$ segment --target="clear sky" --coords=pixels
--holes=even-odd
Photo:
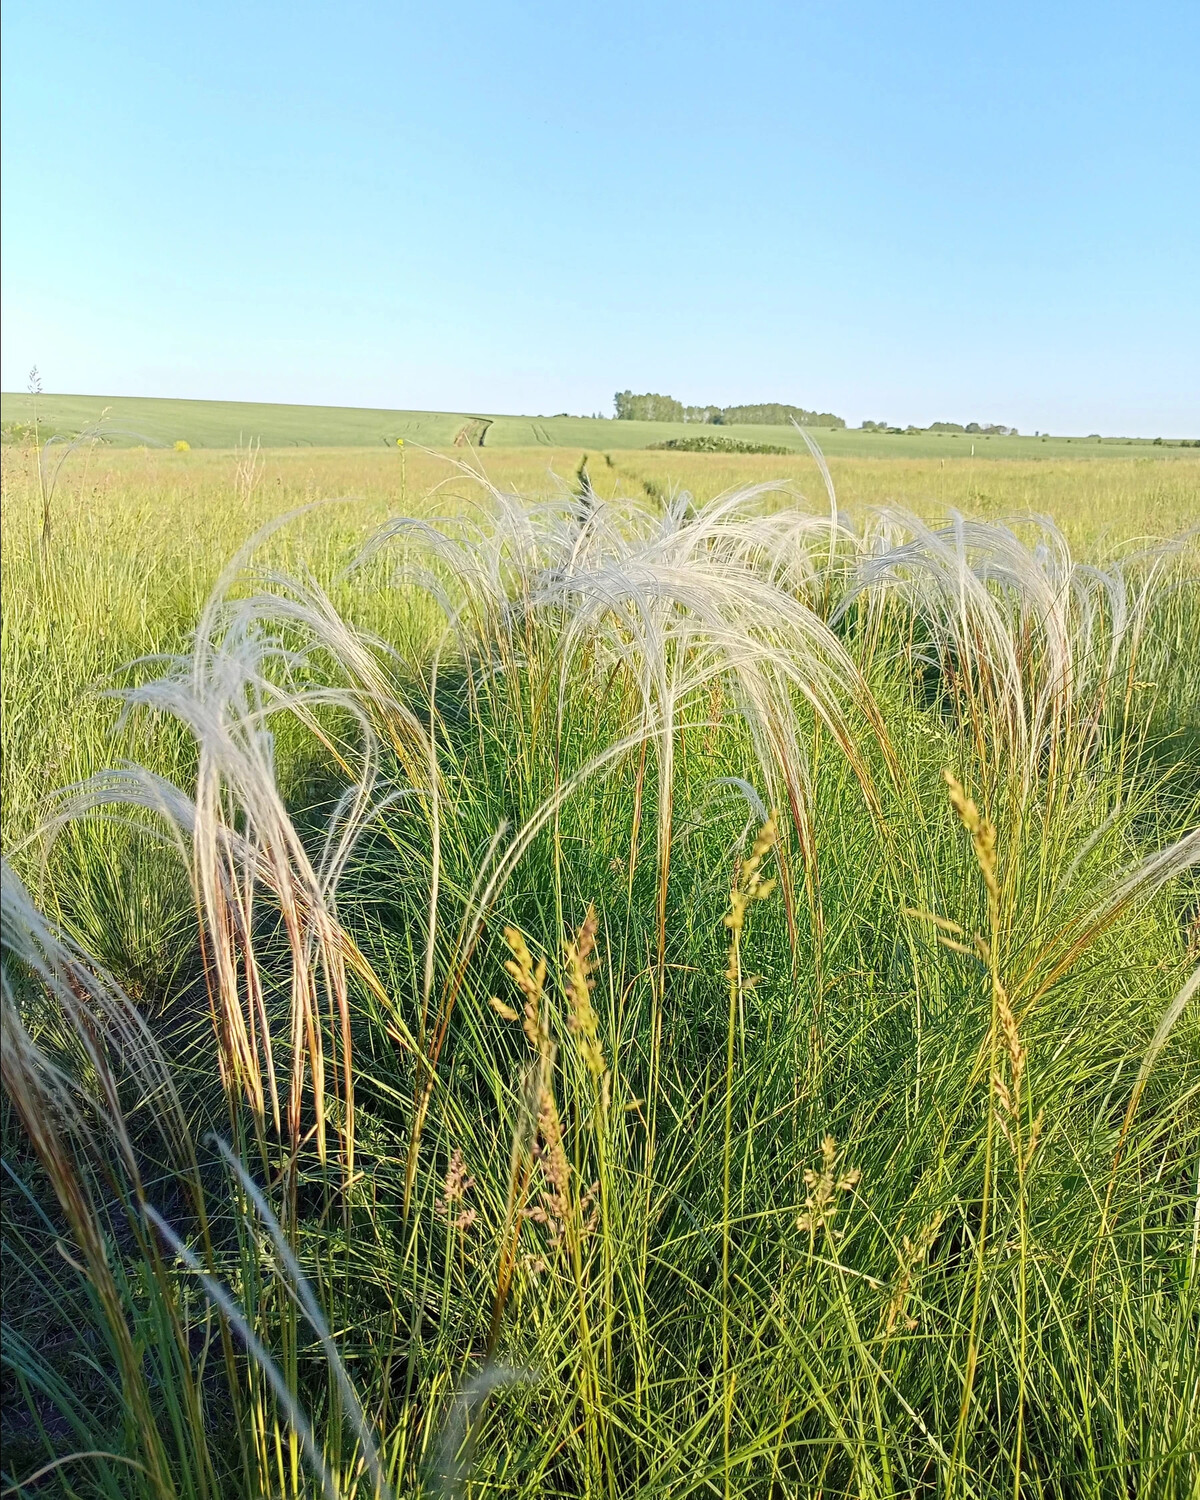
[[[679,0],[378,4],[5,0],[3,27],[3,388],[21,390],[35,361],[49,390],[538,413],[610,411],[614,389],[659,390],[689,402],[779,400],[897,423],[977,419],[1066,432],[1200,435],[1200,0],[1106,0],[711,3]]]

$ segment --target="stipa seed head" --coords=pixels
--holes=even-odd
[[[590,906],[585,919],[574,939],[565,945],[565,953],[569,1007],[568,1028],[578,1037],[582,1054],[591,1074],[599,1080],[607,1070],[603,1049],[599,1041],[599,1022],[590,998],[596,984],[592,972],[596,965],[595,953],[598,922],[594,906]]]
[[[998,1016],[1001,1032],[1008,1055],[1014,1096],[1019,1095],[1020,1085],[1026,1058],[1026,1050],[1021,1040],[1017,1022],[1006,991],[1002,986],[998,986],[996,995]]]
[[[544,956],[535,962],[524,937],[518,928],[509,926],[504,929],[504,938],[513,956],[505,962],[505,969],[525,998],[522,1015],[518,1017],[517,1013],[494,997],[490,1000],[493,1008],[507,1019],[515,1020],[520,1019],[531,1048],[541,1055],[549,1048],[549,1035],[542,1021],[542,1003],[547,967]]]
[[[543,1083],[538,1090],[537,1117],[537,1139],[533,1153],[543,1181],[540,1201],[522,1211],[524,1218],[547,1229],[552,1245],[556,1248],[562,1245],[567,1229],[573,1218],[570,1190],[571,1168],[563,1145],[561,1122],[549,1083]]]
[[[561,1123],[552,1091],[548,1086],[543,1086],[539,1092],[538,1111],[538,1129],[541,1142],[539,1158],[543,1174],[555,1194],[565,1205],[569,1186],[570,1167],[563,1145]]]
[[[597,1179],[589,1187],[587,1191],[581,1198],[579,1208],[581,1238],[586,1238],[596,1231],[599,1223],[600,1208],[599,1204],[600,1184]]]
[[[730,896],[730,908],[724,919],[724,924],[735,937],[743,930],[747,911],[752,902],[766,899],[772,892],[776,883],[774,879],[767,880],[762,877],[761,868],[764,858],[778,840],[777,815],[773,812],[760,829],[748,858],[738,867]]]
[[[905,1328],[911,1331],[917,1327],[918,1319],[907,1314],[906,1307],[911,1290],[944,1218],[944,1213],[939,1211],[921,1230],[914,1241],[906,1234],[901,1236],[901,1248],[897,1251],[898,1267],[885,1313],[885,1332],[890,1334],[897,1322],[902,1320]]]
[[[851,1192],[861,1179],[861,1171],[856,1168],[839,1170],[838,1161],[839,1156],[836,1139],[827,1133],[822,1142],[820,1169],[805,1169],[804,1180],[807,1191],[805,1207],[796,1222],[799,1228],[813,1234],[822,1227],[830,1228],[838,1208],[838,1194]]]
[[[475,1184],[475,1179],[467,1174],[461,1148],[456,1146],[452,1153],[443,1186],[443,1196],[441,1201],[445,1206],[460,1201]]]
[[[990,906],[994,912],[999,902],[995,825],[981,814],[976,804],[952,772],[947,769],[942,772],[948,787],[950,801],[964,827],[971,836],[975,854],[987,888]]]
[[[449,1227],[465,1232],[471,1228],[477,1217],[477,1210],[472,1207],[458,1208],[467,1194],[475,1185],[475,1179],[467,1174],[461,1148],[456,1146],[451,1155],[443,1185],[442,1195],[435,1201],[434,1209],[437,1216],[446,1220]]]

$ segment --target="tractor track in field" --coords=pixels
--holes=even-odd
[[[480,448],[484,446],[488,430],[493,424],[492,419],[478,418],[470,418],[460,429],[455,437],[453,447],[471,447]]]

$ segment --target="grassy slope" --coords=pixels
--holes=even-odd
[[[394,442],[399,437],[437,447],[451,445],[469,418],[454,414],[254,403],[56,395],[41,398],[40,417],[47,427],[70,434],[98,421],[107,409],[105,425],[117,445],[168,444],[182,439],[194,447],[230,448],[257,438],[267,447],[312,446],[371,446]],[[0,400],[4,423],[30,421],[33,405],[30,396],[5,394]]]
[[[481,420],[488,420],[484,447],[577,448],[598,451],[646,448],[673,438],[695,436],[698,431],[805,451],[801,435],[787,426],[744,426],[715,429],[669,423],[625,422],[592,418],[503,416],[253,403],[168,400],[153,398],[47,395],[41,398],[41,418],[49,429],[70,434],[96,422],[107,408],[106,425],[115,444],[188,442],[192,447],[228,448],[256,437],[265,447],[390,446],[398,438],[432,447],[450,447],[462,434],[474,440]],[[818,435],[828,455],[885,458],[955,458],[969,456],[973,445],[976,457],[1043,459],[1056,457],[1133,456],[1149,450],[1158,455],[1180,455],[1189,451],[1166,446],[1154,448],[1144,440],[930,435],[899,436],[822,428]],[[30,421],[31,397],[7,392],[0,400],[3,423]]]

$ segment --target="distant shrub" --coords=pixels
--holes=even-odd
[[[6,444],[33,444],[37,439],[38,434],[34,422],[25,423],[17,421],[12,421],[3,424],[0,430],[0,441]],[[44,427],[40,431],[43,439],[52,435],[52,429]]]

